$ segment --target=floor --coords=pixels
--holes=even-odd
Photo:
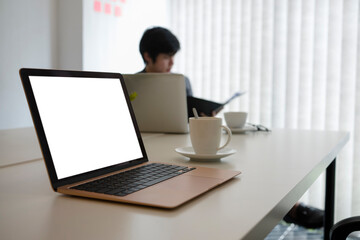
[[[323,240],[323,228],[317,229],[307,229],[294,224],[289,224],[283,221],[281,221],[270,233],[265,239],[266,240]],[[353,236],[349,236],[346,240],[358,240],[360,239],[360,235],[358,234],[354,234]]]
[[[283,221],[281,221],[272,231],[265,239],[266,240],[294,240],[292,239],[301,240],[322,240],[323,238],[323,228],[319,229],[307,229],[294,224],[289,224]]]

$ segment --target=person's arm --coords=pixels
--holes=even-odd
[[[193,96],[192,88],[191,85],[190,81],[188,77],[184,76],[185,80],[186,88],[186,92],[187,96]]]

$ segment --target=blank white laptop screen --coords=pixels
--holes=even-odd
[[[59,77],[39,76],[29,76],[30,80],[52,157],[58,179],[64,178],[143,157],[137,136],[119,79],[102,78]]]

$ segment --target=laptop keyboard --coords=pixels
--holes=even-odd
[[[126,171],[113,175],[90,182],[85,183],[77,186],[72,187],[72,189],[82,190],[92,192],[107,194],[109,195],[124,196],[135,192],[148,187],[166,180],[185,173],[195,169],[181,166],[172,165],[156,163],[152,163],[137,168]]]

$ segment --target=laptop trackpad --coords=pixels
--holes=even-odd
[[[187,201],[203,193],[224,182],[224,180],[216,178],[212,178],[185,174],[165,181],[129,195],[123,198],[135,203],[147,203],[151,206],[156,206],[167,207],[172,208],[180,205],[182,202]]]

